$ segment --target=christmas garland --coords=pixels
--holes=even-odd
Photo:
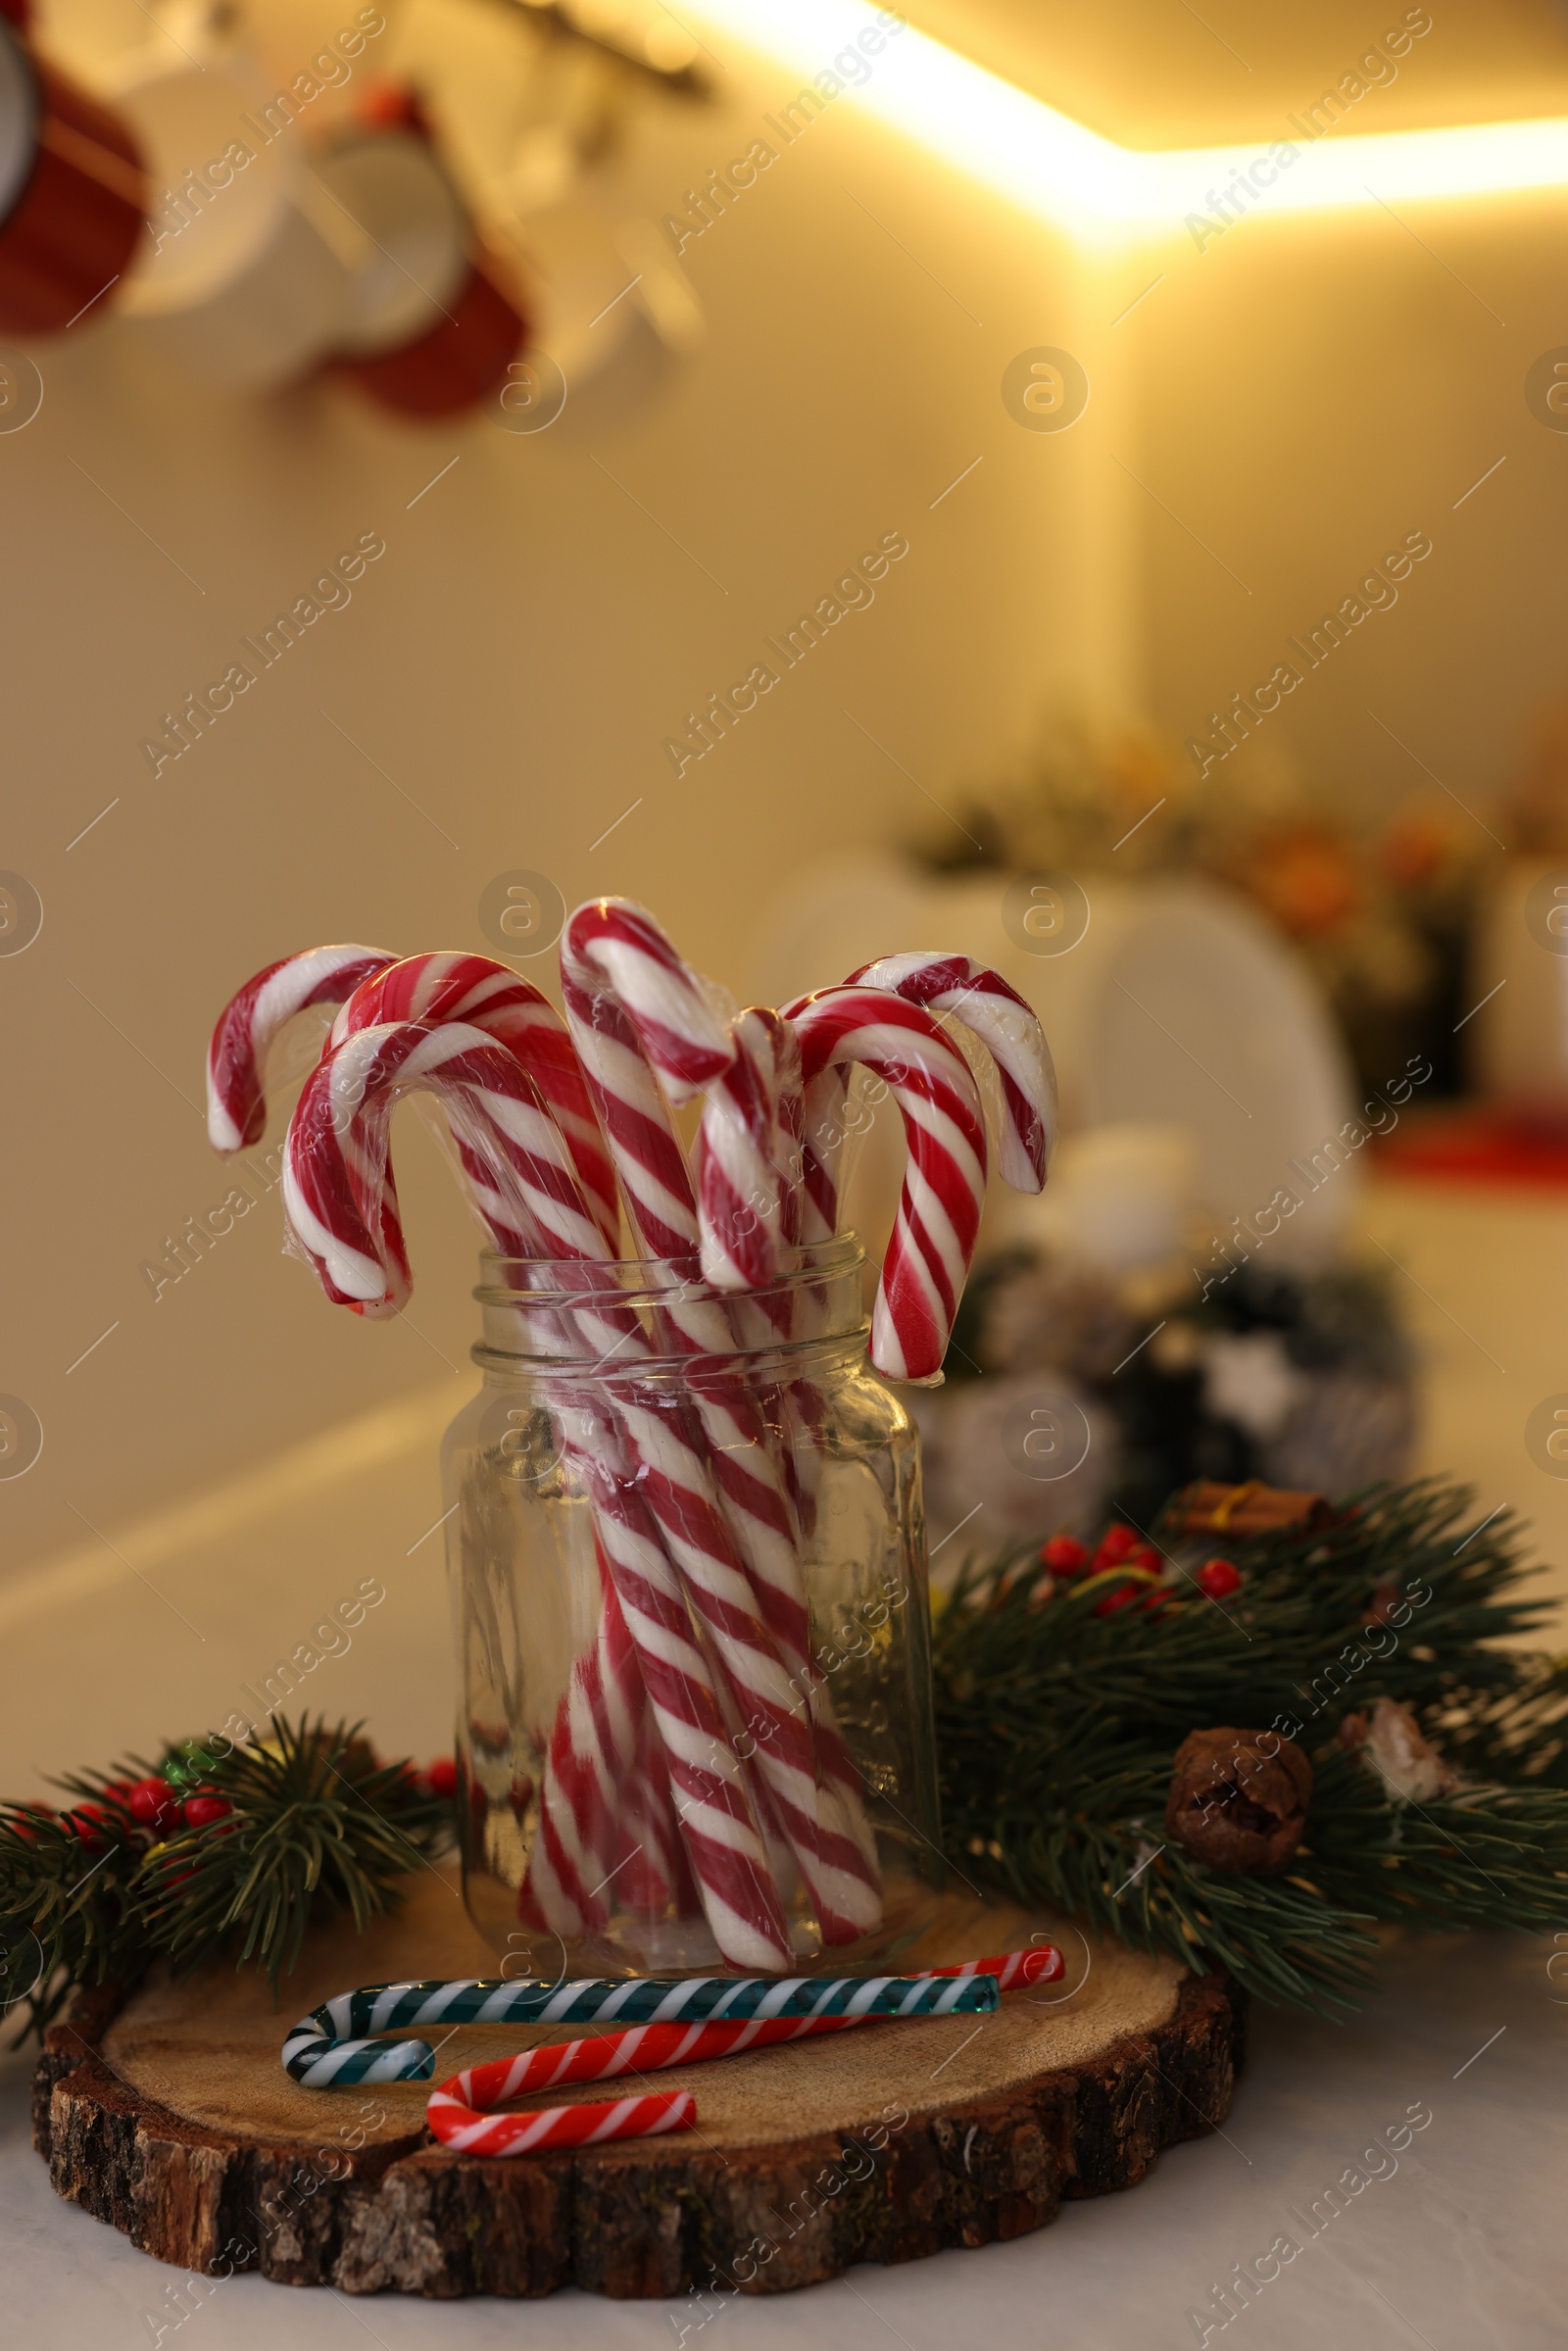
[[[1254,1489],[1190,1489],[1148,1531],[1113,1525],[1093,1552],[1067,1536],[965,1573],[936,1621],[935,1663],[944,1832],[956,1867],[1019,1898],[1061,1906],[1091,1930],[1190,1961],[1217,1960],[1262,1997],[1318,2009],[1348,2005],[1368,1984],[1378,1926],[1554,1930],[1568,1924],[1568,1662],[1508,1645],[1538,1627],[1549,1604],[1522,1596],[1518,1535],[1506,1511],[1472,1525],[1467,1492],[1428,1480],[1331,1510],[1320,1499]]]
[[[449,1759],[421,1775],[408,1762],[381,1762],[354,1725],[274,1721],[272,1735],[260,1744],[183,1741],[167,1749],[156,1767],[138,1758],[108,1774],[86,1772],[56,1783],[75,1800],[60,1812],[38,1804],[0,1804],[0,2006],[24,2013],[24,2029],[41,2032],[76,1986],[135,1979],[159,1956],[181,1972],[228,1950],[277,1981],[295,1966],[307,1926],[345,1911],[359,1928],[391,1907],[409,1871],[433,1857],[450,1839],[455,1770]]]
[[[1568,1663],[1511,1645],[1537,1628],[1548,1605],[1523,1596],[1517,1533],[1505,1511],[1471,1526],[1466,1493],[1431,1480],[1339,1506],[1258,1488],[1188,1490],[1147,1530],[1115,1523],[1093,1549],[1065,1535],[966,1572],[936,1617],[934,1654],[945,1839],[963,1879],[1065,1910],[1090,1930],[1200,1965],[1219,1962],[1261,1997],[1322,2009],[1348,2005],[1368,1984],[1378,1924],[1551,1931],[1568,1925]],[[224,1953],[278,1980],[295,1966],[307,1926],[345,1911],[359,1927],[393,1905],[405,1877],[450,1843],[456,1767],[380,1761],[355,1726],[306,1721],[244,1746],[184,1741],[146,1761],[61,1780],[69,1805],[0,1804],[0,2002],[40,2032],[75,1986],[135,1979],[157,1957],[182,1972]]]

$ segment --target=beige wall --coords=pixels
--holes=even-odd
[[[1234,693],[1261,679],[1406,531],[1424,529],[1434,551],[1402,586],[1397,607],[1375,614],[1293,695],[1241,759],[1268,746],[1312,775],[1356,792],[1433,794],[1433,782],[1367,712],[1373,711],[1447,788],[1488,817],[1487,799],[1508,777],[1535,711],[1563,686],[1563,524],[1568,512],[1568,436],[1546,429],[1527,411],[1523,383],[1532,361],[1565,340],[1559,282],[1568,205],[1562,198],[1498,198],[1469,205],[1400,205],[1400,220],[1374,207],[1340,219],[1245,220],[1200,254],[1187,239],[1168,251],[1169,279],[1136,314],[1147,481],[1209,550],[1151,505],[1146,515],[1142,626],[1152,713],[1183,740]]]
[[[1525,413],[1525,366],[1555,339],[1561,206],[1514,203],[1408,216],[1433,254],[1386,216],[1243,223],[1219,242],[1078,265],[1051,234],[856,115],[843,100],[684,259],[710,320],[706,344],[661,383],[573,408],[548,435],[397,427],[332,391],[234,400],[163,373],[109,327],[85,324],[41,357],[48,392],[36,423],[0,443],[7,548],[7,864],[43,894],[43,934],[0,970],[8,1126],[0,1388],[26,1398],[46,1429],[37,1467],[0,1488],[0,1547],[7,1569],[105,1529],[375,1401],[445,1376],[465,1392],[473,1234],[426,1137],[405,1111],[400,1169],[418,1280],[411,1318],[373,1327],[325,1306],[303,1268],[278,1261],[280,1211],[271,1195],[155,1304],[139,1265],[227,1190],[198,1117],[204,1038],[225,994],[263,960],[320,939],[479,948],[478,895],[506,867],[543,869],[570,903],[602,889],[643,897],[718,979],[743,987],[768,900],[824,850],[906,838],[1019,741],[1042,703],[1151,711],[1184,737],[1409,528],[1429,530],[1435,549],[1400,596],[1291,700],[1267,739],[1321,772],[1385,791],[1422,777],[1364,714],[1370,706],[1465,800],[1488,793],[1558,668],[1561,480],[1568,445]],[[890,527],[907,534],[910,555],[718,751],[675,780],[663,737]],[[151,777],[139,738],[366,529],[388,546],[355,591],[187,757]],[[622,167],[625,203],[657,217],[747,141],[794,80],[732,56],[717,106],[646,115]],[[1005,363],[1040,342],[1078,351],[1096,393],[1071,434],[1021,432],[998,397]],[[1500,455],[1503,469],[1455,514],[1452,502]],[[1122,325],[1116,315],[1161,268],[1166,279]]]
[[[137,1267],[228,1188],[197,1116],[205,1037],[225,995],[265,959],[323,939],[482,948],[475,904],[491,875],[520,865],[553,875],[569,904],[602,889],[646,898],[695,958],[738,985],[767,897],[828,840],[874,844],[923,823],[930,807],[844,714],[847,709],[933,792],[1014,738],[1048,679],[1093,675],[1107,612],[1079,604],[1089,435],[1025,435],[1000,408],[1001,369],[1022,345],[1075,339],[1077,291],[1050,237],[943,175],[839,106],[686,258],[711,331],[682,371],[617,420],[518,438],[489,426],[408,431],[330,392],[247,403],[159,373],[110,329],[80,328],[41,357],[48,391],[36,423],[0,443],[7,548],[7,865],[33,881],[47,909],[37,943],[0,967],[7,1129],[1,1383],[42,1416],[45,1450],[29,1475],[0,1485],[0,1547],[8,1568],[127,1518],[453,1364],[454,1406],[468,1378],[472,1233],[426,1138],[405,1111],[400,1169],[418,1281],[411,1318],[373,1327],[327,1306],[301,1266],[279,1262],[280,1208],[270,1196],[156,1304]],[[695,700],[742,675],[771,635],[890,527],[906,533],[911,553],[725,746],[676,783],[661,747]],[[152,779],[138,740],[363,530],[388,546],[355,590],[188,755]],[[735,66],[722,106],[650,120],[626,164],[627,199],[657,216],[740,145],[785,84]],[[930,503],[978,455],[985,463],[933,512]],[[590,846],[639,795],[643,804],[596,850]],[[913,261],[845,192],[889,223]]]

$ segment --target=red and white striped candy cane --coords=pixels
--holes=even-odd
[[[760,2017],[638,2025],[553,2044],[463,2070],[431,2093],[430,2102],[481,2113],[515,2098],[580,2082],[595,2082],[713,2060],[755,2049],[889,2021],[878,2015],[838,2014],[813,2017]]]
[[[635,2096],[612,2102],[587,2102],[540,2110],[530,2114],[478,2116],[444,2085],[429,2100],[425,2119],[434,2136],[458,2151],[496,2157],[513,2156],[559,2147],[602,2144],[612,2140],[674,2132],[692,2128],[697,2120],[696,2102],[689,2091],[672,2091]]]
[[[410,1283],[387,1144],[387,1126],[396,1097],[415,1088],[432,1091],[443,1101],[494,1239],[514,1252],[554,1249],[568,1255],[596,1254],[604,1245],[586,1211],[563,1139],[536,1084],[506,1047],[476,1028],[451,1020],[434,1029],[419,1021],[354,1028],[308,1082],[285,1145],[284,1194],[291,1224],[332,1296],[373,1314],[393,1309],[407,1298]],[[597,1891],[613,1874],[613,1849],[586,1735],[590,1695],[574,1676],[563,1721],[548,1743],[542,1788],[537,1868],[543,1920],[557,1932],[580,1934],[607,1915]],[[406,999],[420,976],[416,970],[392,996]]]
[[[213,1031],[207,1061],[207,1110],[209,1139],[214,1149],[226,1156],[259,1140],[266,1128],[265,1077],[268,1055],[280,1030],[298,1013],[316,1004],[341,1004],[367,979],[398,960],[387,953],[357,945],[334,945],[311,950],[274,962],[253,976],[226,1005]]]
[[[765,1973],[780,1973],[790,1962],[788,1934],[746,1785],[744,1768],[731,1742],[706,1657],[695,1637],[684,1583],[674,1569],[662,1527],[645,1499],[645,1472],[617,1466],[617,1434],[586,1404],[580,1414],[560,1406],[573,1455],[598,1512],[599,1530],[658,1727],[683,1840],[710,1929],[727,1964]]]
[[[564,1019],[537,988],[489,956],[451,953],[411,956],[372,976],[341,1007],[327,1044],[330,1052],[360,1029],[401,1020],[430,1026],[466,1022],[507,1046],[533,1077],[562,1133],[606,1248],[612,1254],[618,1245],[620,1214],[614,1171]],[[537,1862],[542,1921],[561,1933],[581,1933],[604,1923],[609,1909],[597,1889],[612,1882],[622,1894],[635,1860],[610,1793],[618,1774],[627,1799],[645,1700],[633,1656],[628,1683],[620,1682],[605,1647],[611,1622],[605,1617],[594,1653],[576,1663],[561,1718],[547,1741]],[[641,1889],[651,1906],[662,1907],[668,1884],[652,1850],[667,1851],[672,1840],[646,1803],[637,1820]],[[460,1137],[459,1148],[469,1180],[481,1194],[487,1189],[486,1168]],[[605,1606],[619,1617],[608,1580]]]
[[[963,955],[912,952],[879,958],[850,975],[844,985],[882,989],[937,1013],[949,1012],[978,1039],[996,1063],[1004,1105],[997,1171],[1009,1187],[1029,1194],[1043,1189],[1056,1132],[1056,1083],[1049,1046],[1033,1007],[997,973]]]
[[[987,1147],[978,1091],[962,1055],[923,1008],[872,989],[845,988],[824,991],[792,1008],[802,1050],[806,1087],[829,1068],[861,1063],[889,1085],[902,1114],[909,1159],[874,1307],[870,1355],[876,1368],[897,1379],[927,1379],[939,1371],[976,1241],[987,1169]],[[805,1149],[808,1172],[824,1165],[825,1140],[812,1136],[808,1110]]]
[[[430,2093],[429,2112],[445,2118],[439,2134],[450,2143],[471,2147],[474,2142],[455,2135],[468,2128],[465,2118],[491,2111],[514,2099],[582,2082],[598,2082],[715,2060],[743,2052],[888,2021],[885,2014],[861,2012],[796,2017],[755,2016],[750,2018],[642,2024],[551,2044],[463,2070]],[[1065,1972],[1059,1949],[1049,1944],[918,1972],[915,1981],[995,1976],[1000,1992],[1061,1979]]]
[[[689,1400],[699,1428],[689,1437],[680,1414],[627,1408],[627,1430],[646,1466],[645,1493],[726,1672],[778,1819],[807,1882],[825,1938],[854,1940],[880,1919],[880,1892],[868,1836],[858,1811],[858,1780],[840,1741],[833,1757],[855,1782],[854,1788],[818,1788],[813,1717],[783,1663],[763,1606],[779,1599],[799,1616],[798,1655],[806,1657],[805,1603],[786,1588],[776,1545],[791,1539],[778,1471],[758,1400],[739,1378],[695,1381]],[[562,970],[566,1016],[616,1165],[634,1231],[651,1257],[690,1262],[698,1238],[697,1207],[664,1095],[680,1098],[716,1079],[735,1055],[690,970],[646,913],[624,902],[604,900],[575,910],[562,934]],[[675,1295],[662,1313],[674,1346],[692,1353],[733,1351],[733,1337],[724,1310]],[[787,1571],[799,1592],[799,1564]]]
[[[565,1287],[571,1260],[594,1260],[604,1251],[562,1140],[534,1083],[507,1048],[463,1023],[432,1029],[410,1023],[358,1031],[311,1076],[291,1122],[284,1159],[285,1203],[295,1233],[332,1298],[375,1314],[394,1310],[409,1294],[408,1265],[392,1193],[386,1142],[392,1104],[399,1094],[420,1086],[440,1095],[452,1123],[490,1176],[478,1204],[496,1247],[508,1255],[560,1256]],[[717,1945],[730,1964],[774,1973],[789,1963],[788,1937],[739,1760],[730,1742],[707,1662],[693,1638],[686,1592],[650,1495],[655,1489],[670,1507],[672,1485],[627,1454],[626,1430],[636,1446],[638,1415],[610,1418],[593,1393],[564,1383],[557,1399],[568,1450],[587,1483],[597,1527],[659,1726],[691,1864]],[[559,1886],[563,1911],[588,1917],[596,1887],[583,1874],[601,1858],[581,1834],[576,1852],[558,1835],[548,1841],[542,1882]],[[563,1338],[572,1351],[602,1358],[622,1349],[634,1329],[624,1312],[585,1294]],[[591,1822],[592,1791],[575,1774],[586,1740],[550,1758],[567,1766],[566,1804],[554,1815],[553,1829]],[[677,1446],[675,1466],[701,1481]]]
[[[707,1086],[699,1139],[698,1200],[702,1275],[714,1288],[729,1291],[759,1290],[777,1278],[786,1200],[797,1177],[798,1145],[783,1122],[781,1107],[785,1095],[799,1096],[799,1051],[793,1033],[775,1010],[752,1006],[729,1024],[735,1058]]]
[[[1042,1944],[1023,1950],[985,1957],[970,1962],[918,1971],[925,1978],[967,1978],[985,1975],[996,1977],[1003,1991],[1037,1983],[1059,1981],[1065,1972],[1062,1956],[1058,1948],[1051,1944]]]
[[[431,1091],[441,1098],[452,1125],[489,1179],[478,1204],[496,1247],[511,1254],[597,1255],[603,1248],[558,1127],[536,1084],[510,1051],[479,1030],[455,1022],[434,1029],[404,1022],[358,1031],[312,1072],[297,1103],[283,1150],[283,1193],[291,1233],[333,1299],[373,1317],[398,1311],[413,1288],[388,1168],[387,1132],[394,1101],[405,1092]]]
[[[318,949],[275,963],[254,977],[234,998],[216,1026],[208,1064],[209,1131],[216,1148],[230,1151],[259,1137],[265,1126],[264,1071],[268,1053],[284,1023],[311,1004],[331,1004],[342,1006],[322,1058],[353,1030],[404,1017],[428,1023],[475,1012],[485,1029],[499,1035],[531,1066],[573,1146],[573,1158],[612,1240],[619,1225],[613,1176],[564,1025],[545,1000],[504,968],[480,957],[425,956],[400,961],[383,952],[353,946]],[[383,1181],[367,1187],[380,1211],[381,1239],[394,1296],[407,1295],[407,1265],[383,1145]],[[581,1850],[571,1823],[562,1824],[560,1781],[546,1773],[547,1846],[568,1834]],[[563,1892],[551,1907],[563,1917],[576,1909]],[[484,1183],[484,1169],[460,1143],[472,1172]],[[593,1884],[608,1871],[591,1863]],[[385,982],[373,998],[366,991],[371,982]]]
[[[359,1029],[404,1021],[435,1026],[459,1021],[477,1028],[509,1047],[535,1080],[565,1140],[589,1205],[611,1255],[618,1248],[620,1216],[615,1175],[585,1082],[562,1015],[538,988],[493,958],[457,952],[410,956],[371,976],[342,1004],[330,1034],[328,1051]]]
[[[603,898],[587,902],[568,918],[562,939],[563,963],[570,965],[575,986],[608,988],[634,1028],[642,1048],[673,1102],[688,1100],[728,1064],[733,1049],[697,977],[647,911],[626,899]]]
[[[792,1684],[724,1511],[720,1507],[703,1454],[690,1441],[679,1415],[641,1396],[633,1379],[619,1401],[623,1426],[641,1465],[640,1488],[725,1672],[741,1715],[744,1738],[807,1885],[826,1940],[851,1941],[879,1922],[882,1904],[875,1873],[833,1787],[818,1784],[814,1732],[807,1697]]]
[[[649,1258],[693,1260],[698,1247],[697,1208],[691,1180],[672,1125],[667,1099],[684,1100],[729,1065],[734,1050],[688,968],[651,918],[629,902],[602,898],[580,907],[568,918],[560,944],[563,992],[567,1024],[620,1180],[637,1246]]]

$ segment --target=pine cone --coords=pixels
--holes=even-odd
[[[1273,1874],[1287,1868],[1300,1842],[1312,1788],[1312,1771],[1306,1756],[1293,1741],[1271,1732],[1219,1728],[1191,1732],[1178,1748],[1165,1814],[1165,1833],[1196,1859],[1230,1874]]]

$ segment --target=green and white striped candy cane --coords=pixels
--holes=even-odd
[[[283,2068],[308,2087],[431,2079],[435,2059],[429,2042],[418,2039],[386,2040],[370,2037],[403,2028],[484,2023],[633,2023],[835,2016],[902,2017],[992,2012],[1001,1996],[995,1975],[960,1978],[909,1977],[798,1978],[591,1979],[553,1984],[530,1980],[486,1979],[411,1982],[365,1987],[332,1997],[292,2028],[282,2048]]]

